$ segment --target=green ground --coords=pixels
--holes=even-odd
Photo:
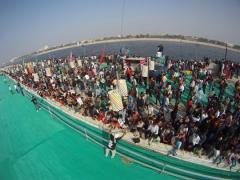
[[[175,178],[163,175],[134,163],[129,163],[117,156],[115,159],[105,158],[103,148],[87,140],[79,134],[60,123],[57,119],[53,119],[48,113],[43,110],[36,112],[34,107],[29,99],[18,94],[11,95],[6,84],[3,82],[3,78],[0,76],[0,180],[13,180],[18,179],[23,180],[48,179],[91,179],[98,180],[107,179],[145,179],[175,179]]]

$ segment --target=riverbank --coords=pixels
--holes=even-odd
[[[184,40],[180,39],[176,39],[160,38],[132,38],[130,39],[117,39],[111,40],[95,41],[87,43],[77,44],[65,47],[57,48],[58,49],[47,50],[43,52],[37,53],[33,56],[43,55],[49,53],[58,51],[62,50],[67,49],[78,47],[92,45],[97,44],[112,43],[123,42],[140,41],[156,41],[171,42],[182,43],[186,43],[200,45],[212,47],[223,49],[227,48],[224,46],[217,45],[209,43],[200,42],[196,41]],[[228,50],[240,53],[240,50],[235,49],[233,48],[229,48],[228,46]]]

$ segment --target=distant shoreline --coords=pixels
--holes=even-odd
[[[33,56],[35,56],[47,54],[53,52],[71,48],[85,46],[97,44],[110,43],[120,42],[137,41],[157,41],[174,42],[187,43],[192,44],[196,44],[201,45],[218,48],[224,49],[226,48],[225,46],[217,45],[209,43],[195,41],[187,40],[178,39],[166,38],[131,38],[127,39],[127,38],[125,39],[115,39],[109,40],[95,41],[86,43],[82,43],[78,45],[77,44],[64,47],[60,47],[55,49],[50,50],[46,50],[46,51],[34,54]],[[240,50],[228,47],[228,50],[234,51],[235,52],[239,52],[240,54]]]

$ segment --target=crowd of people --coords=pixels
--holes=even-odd
[[[38,94],[44,98],[50,98],[72,109],[77,113],[81,113],[84,116],[90,116],[93,120],[100,121],[105,124],[117,128],[126,128],[134,134],[132,139],[134,143],[141,143],[141,139],[147,139],[150,146],[152,142],[160,142],[166,144],[172,145],[173,149],[168,154],[177,155],[177,150],[182,149],[193,152],[199,156],[204,155],[213,159],[213,163],[219,164],[223,162],[231,168],[235,166],[240,160],[240,81],[231,81],[232,78],[238,79],[240,75],[240,65],[231,61],[220,61],[216,63],[217,68],[216,72],[209,68],[210,63],[208,59],[200,60],[172,60],[166,59],[165,63],[160,65],[157,70],[149,72],[149,77],[142,77],[141,64],[133,69],[120,55],[108,55],[110,56],[100,57],[100,63],[98,57],[94,56],[89,57],[52,59],[41,61],[15,65],[5,72],[15,79],[19,82],[35,90]],[[122,98],[124,108],[118,112],[112,110],[112,106],[108,96],[108,91],[118,87],[116,79],[125,79],[128,87],[128,96]],[[19,91],[19,84],[15,89]]]

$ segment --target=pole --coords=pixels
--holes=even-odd
[[[122,8],[121,17],[121,39],[123,36],[123,28],[124,16],[125,2],[125,0],[123,0]]]
[[[227,54],[227,43],[226,43],[225,56],[225,60],[226,62]]]
[[[117,87],[118,91],[119,91],[119,77],[118,70],[116,70],[117,83]],[[119,92],[119,93],[120,93],[121,92]]]
[[[149,89],[149,59],[151,58],[147,58],[148,71],[147,80],[147,86]]]
[[[123,37],[123,29],[124,17],[125,3],[126,0],[123,0],[122,3],[121,16],[121,20],[120,35],[120,39],[124,38]],[[123,46],[122,44],[121,46],[121,41],[119,41],[120,49],[121,50]]]
[[[197,45],[196,43],[194,47],[196,48],[194,48],[195,60],[197,59],[196,53],[196,49]]]
[[[86,46],[84,44],[84,59],[86,56]]]

